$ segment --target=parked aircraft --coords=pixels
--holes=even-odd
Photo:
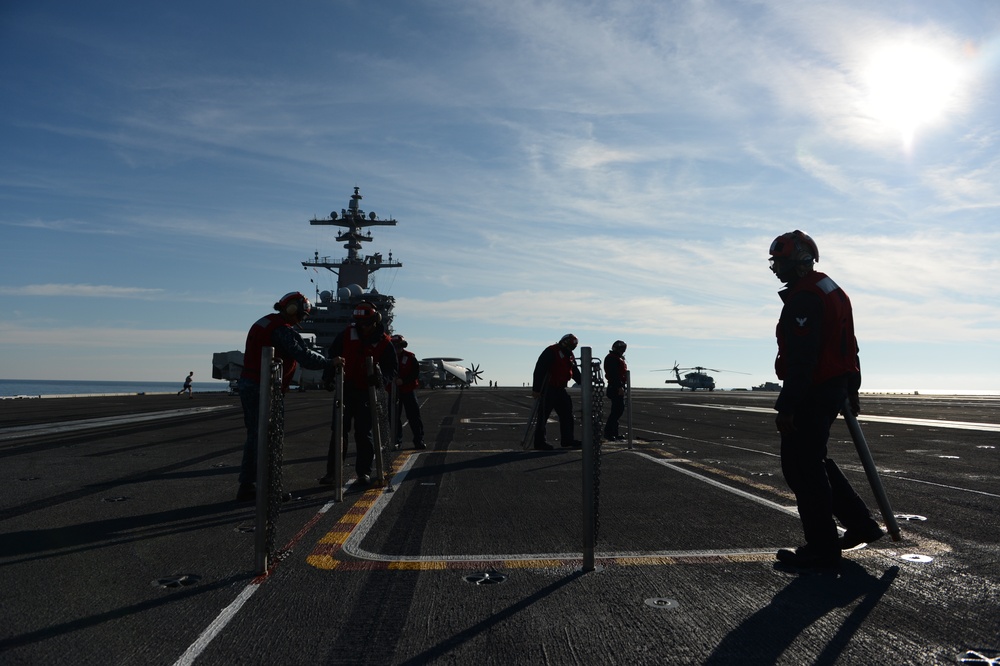
[[[456,386],[464,388],[478,382],[482,372],[480,368],[474,364],[469,368],[456,364],[463,359],[448,357],[432,357],[420,360],[420,374],[419,379],[421,387],[430,388],[441,388],[451,386]]]

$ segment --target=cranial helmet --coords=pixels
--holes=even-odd
[[[627,349],[627,345],[623,340],[618,340],[613,343],[611,351],[620,355],[624,353]]]
[[[308,299],[300,292],[288,292],[272,307],[277,311],[286,315],[294,317],[302,321],[309,316],[312,309],[312,305]]]
[[[359,324],[378,324],[381,320],[381,315],[372,303],[366,302],[362,302],[355,306],[353,313],[353,320]]]
[[[769,250],[771,269],[780,280],[787,283],[811,271],[813,263],[819,260],[818,247],[811,237],[799,230],[779,235],[772,243]]]
[[[407,341],[403,337],[402,335],[396,334],[391,336],[391,341],[394,346],[397,346],[405,349],[408,345]]]
[[[791,261],[812,263],[819,260],[818,247],[811,237],[799,230],[795,230],[777,237],[771,244],[769,252],[772,259],[780,259],[786,261]]]
[[[576,336],[570,333],[566,333],[559,341],[561,345],[568,346],[571,350],[576,348],[578,344],[578,340]]]

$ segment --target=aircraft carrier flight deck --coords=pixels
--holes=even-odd
[[[281,557],[264,576],[254,572],[254,505],[235,501],[244,430],[239,398],[220,393],[196,393],[192,400],[166,395],[0,400],[0,454],[3,458],[0,536],[0,661],[4,664],[865,664],[1000,664],[1000,397],[863,395],[860,421],[902,533],[899,542],[888,537],[846,553],[839,574],[795,573],[775,568],[774,551],[801,543],[801,527],[780,468],[771,392],[634,390],[631,399],[633,441],[602,443],[597,505],[596,569],[583,570],[582,452],[578,449],[522,450],[520,445],[532,403],[530,389],[473,387],[419,392],[428,448],[415,451],[406,429],[389,488],[355,488],[351,443],[342,502],[316,480],[325,474],[331,417],[331,394],[315,390],[286,396],[282,486],[293,498],[282,506],[277,528]],[[829,451],[884,525],[844,422],[836,423]],[[557,424],[549,421],[549,441],[557,440]]]

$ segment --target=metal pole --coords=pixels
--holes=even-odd
[[[392,449],[398,449],[401,445],[401,436],[400,427],[402,406],[399,401],[399,397],[398,388],[394,380],[391,384],[390,401],[391,408],[390,413],[390,433],[389,435],[392,439]]]
[[[522,439],[522,449],[527,450],[532,447],[533,439],[535,434],[536,428],[540,427],[544,429],[545,425],[537,422],[545,400],[545,394],[549,375],[546,374],[542,384],[539,398],[534,398],[531,414],[530,414],[524,435]]]
[[[374,450],[375,468],[375,479],[380,486],[384,485],[386,476],[385,464],[382,447],[382,436],[378,413],[377,390],[384,390],[384,387],[377,387],[373,384],[375,379],[374,362],[371,357],[366,357],[366,371],[368,379],[368,389],[372,427],[372,441]]]
[[[883,517],[888,531],[894,541],[900,541],[901,537],[899,528],[863,433],[857,419],[853,413],[849,400],[845,398],[842,413],[847,424],[856,448]]]
[[[632,409],[631,400],[631,372],[629,369],[626,373],[626,378],[625,395],[627,414],[628,448],[630,451],[633,447]]]
[[[333,468],[335,483],[335,490],[334,499],[338,502],[343,502],[344,447],[345,443],[344,430],[344,370],[341,366],[335,369],[335,429],[333,436],[337,444],[334,454],[334,461]]]
[[[583,369],[581,390],[583,430],[582,450],[583,462],[583,572],[595,572],[595,551],[594,478],[594,438],[592,398],[593,387],[591,374],[592,352],[591,347],[583,347],[581,351],[581,362]]]
[[[267,536],[267,514],[269,495],[270,468],[267,455],[270,412],[271,368],[273,356],[273,347],[263,346],[261,353],[257,433],[256,472],[255,558],[255,567],[258,574],[265,574],[268,569]]]

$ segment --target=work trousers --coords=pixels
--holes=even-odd
[[[606,392],[607,396],[611,403],[609,415],[604,430],[604,435],[606,439],[612,439],[620,436],[619,425],[619,421],[625,410],[625,399],[623,394],[621,393],[622,389],[609,387]]]
[[[344,383],[344,421],[340,426],[340,439],[343,447],[338,446],[337,425],[335,416],[331,421],[331,439],[328,452],[327,475],[333,475],[334,455],[346,455],[348,436],[353,426],[357,455],[355,468],[358,475],[370,475],[374,456],[371,408],[368,388],[363,389]]]
[[[413,438],[414,445],[418,446],[423,444],[424,434],[424,429],[420,413],[418,401],[416,395],[413,391],[398,391],[398,398],[396,406],[396,427],[395,440],[397,444],[402,444],[403,430],[402,413],[405,413]]]
[[[255,483],[257,474],[258,423],[260,392],[260,385],[252,380],[240,379],[237,384],[241,405],[243,410],[246,433],[239,476],[239,483]],[[282,421],[284,417],[284,404],[282,400]]]
[[[805,400],[797,406],[794,418],[795,432],[781,435],[781,464],[784,477],[795,496],[799,515],[802,522],[806,544],[818,553],[839,550],[835,516],[846,529],[865,528],[872,520],[870,511],[838,466],[828,455],[827,449],[831,428],[844,404],[847,393],[846,381],[835,379],[810,389]]]
[[[546,422],[554,409],[559,419],[561,445],[569,447],[574,443],[574,421],[572,407],[572,401],[566,389],[562,388],[547,387],[541,397],[542,403],[538,418],[534,440],[535,444],[545,443]]]

